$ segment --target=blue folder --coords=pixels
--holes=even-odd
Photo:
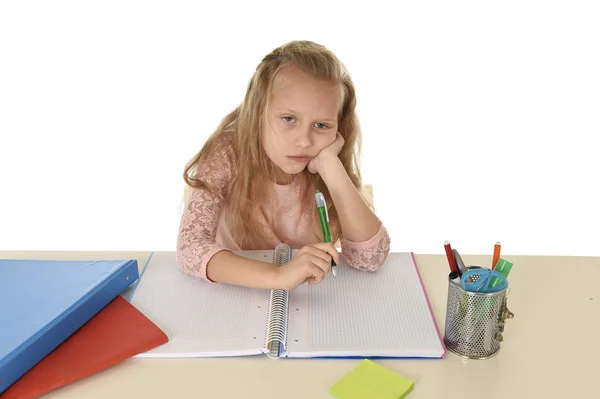
[[[139,278],[137,260],[98,260],[94,261],[30,260],[0,259],[0,394],[57,347],[120,294],[131,284]]]

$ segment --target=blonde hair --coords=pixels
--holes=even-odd
[[[258,216],[263,214],[273,229],[278,232],[276,212],[272,209],[265,211],[257,208],[261,197],[269,195],[263,189],[272,186],[263,184],[273,177],[276,167],[270,160],[261,145],[259,132],[268,104],[273,85],[283,67],[292,65],[317,79],[335,83],[340,85],[343,100],[338,115],[338,130],[346,141],[338,156],[354,186],[360,190],[361,178],[359,167],[359,155],[361,148],[361,133],[357,116],[355,112],[356,103],[355,88],[348,71],[338,58],[324,46],[310,41],[293,41],[275,49],[261,60],[249,82],[243,102],[224,118],[208,139],[201,150],[187,164],[184,171],[184,180],[189,186],[213,190],[196,172],[199,166],[211,153],[220,137],[225,134],[233,149],[237,163],[235,177],[231,184],[224,212],[232,228],[232,234],[238,245],[243,248],[251,248],[258,240],[261,234]],[[320,175],[311,173],[306,169],[300,173],[301,185],[300,199],[303,211],[314,204],[314,192],[318,189],[324,194],[327,201],[330,220],[330,230],[332,241],[336,242],[341,232],[341,226],[329,192]],[[316,235],[322,238],[322,234],[316,210],[312,214],[312,223]]]

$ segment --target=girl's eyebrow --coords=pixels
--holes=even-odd
[[[292,109],[288,108],[280,108],[275,110],[278,112],[284,111],[293,114],[299,114],[298,112]],[[336,118],[316,118],[321,121],[334,123],[338,121],[337,120]]]

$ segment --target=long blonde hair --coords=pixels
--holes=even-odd
[[[274,81],[283,67],[291,64],[318,79],[339,84],[342,92],[343,99],[338,118],[338,130],[345,140],[339,158],[354,186],[360,189],[361,179],[359,167],[359,156],[361,148],[361,133],[357,116],[355,112],[356,100],[354,85],[346,68],[334,54],[325,47],[310,41],[293,41],[275,49],[261,60],[249,82],[244,100],[239,106],[224,118],[202,148],[185,167],[184,180],[189,186],[213,190],[196,172],[199,164],[210,155],[218,138],[225,134],[233,146],[236,162],[236,176],[232,182],[224,212],[232,228],[232,234],[237,244],[244,248],[252,248],[261,234],[259,215],[263,214],[273,229],[278,232],[276,212],[272,210],[258,209],[259,197],[268,196],[264,189],[271,186],[263,183],[271,178],[276,166],[272,163],[263,149],[260,140],[259,129],[267,108]],[[334,243],[340,237],[341,227],[329,191],[320,176],[305,169],[298,178],[302,179],[299,199],[304,210],[311,206],[315,208],[311,213],[315,234],[322,239],[322,233],[318,219],[314,197],[315,189],[320,190],[325,196],[329,209],[331,238]]]

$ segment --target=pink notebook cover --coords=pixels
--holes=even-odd
[[[414,253],[411,252],[412,259],[422,288],[425,295],[431,316],[436,328],[440,342],[444,350],[442,357],[443,359],[447,353],[447,349],[442,337],[441,331],[438,325],[434,314],[432,309],[430,300],[421,275],[419,269]]]

